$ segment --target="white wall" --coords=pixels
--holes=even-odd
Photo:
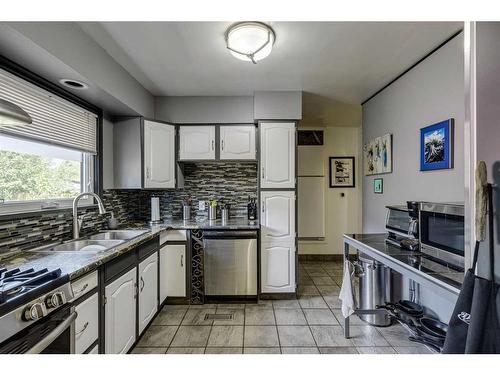
[[[324,129],[323,159],[325,182],[324,186],[325,192],[325,229],[325,241],[299,241],[299,254],[342,254],[342,235],[345,233],[361,233],[362,182],[361,177],[361,127],[347,126],[345,127],[314,127],[317,129]],[[330,188],[328,175],[329,161],[330,156],[355,156],[356,184],[356,188]],[[342,192],[345,196],[341,197]]]
[[[464,112],[463,41],[463,33],[455,38],[372,99],[363,106],[363,142],[388,133],[393,133],[393,172],[385,175],[363,177],[363,233],[384,232],[385,206],[391,204],[401,204],[409,200],[448,201],[464,201],[464,130],[463,126]],[[420,128],[450,118],[455,118],[455,137],[454,168],[450,170],[420,172]],[[373,194],[373,180],[377,177],[383,177],[384,194]]]

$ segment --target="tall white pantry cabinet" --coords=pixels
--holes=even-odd
[[[260,144],[260,190],[261,256],[261,293],[296,293],[296,259],[297,255],[296,206],[296,169],[295,165],[296,143],[296,122],[259,122]]]

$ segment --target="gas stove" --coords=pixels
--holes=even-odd
[[[60,269],[51,270],[45,269],[34,270],[33,268],[24,270],[16,269],[8,270],[4,268],[0,268],[0,343],[18,334],[23,334],[20,332],[36,323],[46,321],[52,313],[64,306],[71,300],[73,296],[69,281],[68,275],[63,275]]]

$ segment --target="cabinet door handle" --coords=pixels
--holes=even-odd
[[[180,261],[180,266],[183,267],[184,267],[183,262],[183,254],[181,254]]]
[[[142,292],[145,286],[145,282],[142,276],[141,276],[140,280],[142,285],[141,284],[140,292]]]
[[[262,204],[262,211],[264,214],[265,210],[265,202],[263,199]]]
[[[215,142],[213,139],[211,144],[212,146],[212,151],[214,151],[215,147]]]
[[[224,141],[222,138],[221,143],[221,150],[224,151]]]
[[[265,179],[265,168],[266,167],[262,166],[262,179]]]
[[[146,178],[149,179],[150,178],[150,174],[149,167],[146,167]]]
[[[87,328],[89,324],[89,322],[86,322],[83,327],[79,332],[75,333],[75,335],[79,335],[83,333]]]
[[[85,284],[84,284],[82,288],[77,292],[74,294],[78,295],[82,293],[88,288],[89,284],[87,283]]]

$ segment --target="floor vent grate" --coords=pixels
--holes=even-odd
[[[204,320],[233,320],[233,314],[206,314]]]

